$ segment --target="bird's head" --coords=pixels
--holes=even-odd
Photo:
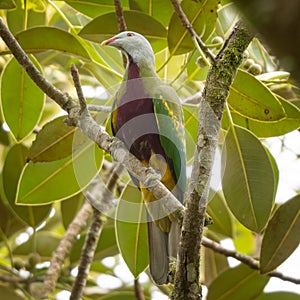
[[[106,45],[114,47],[122,51],[126,56],[131,58],[139,67],[147,66],[155,69],[155,60],[153,51],[151,46],[147,39],[142,35],[138,33],[131,31],[125,31],[118,34],[107,40],[103,41],[101,45]]]

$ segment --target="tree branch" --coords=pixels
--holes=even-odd
[[[137,300],[145,300],[145,296],[144,296],[142,288],[139,282],[138,278],[137,278],[135,279],[134,280],[134,287],[135,295]]]
[[[53,254],[51,260],[50,265],[45,276],[44,280],[43,299],[50,299],[53,292],[58,278],[60,274],[61,267],[63,264],[65,259],[70,252],[73,246],[77,239],[78,235],[85,226],[92,212],[92,206],[87,202],[85,202],[73,220],[69,225],[67,230],[64,236],[61,240],[57,248]]]
[[[226,99],[228,95],[230,86],[236,73],[237,68],[242,61],[243,53],[252,39],[252,35],[245,29],[240,21],[235,27],[226,44],[226,47],[217,55],[216,60],[210,68],[200,104],[198,134],[190,184],[186,204],[187,209],[184,217],[178,256],[177,260],[174,289],[172,295],[172,299],[184,299],[188,300],[201,299],[201,287],[199,281],[200,249],[201,241],[205,219],[206,209],[210,180],[220,129],[220,124]]]
[[[172,3],[175,11],[178,16],[180,19],[183,26],[184,27],[187,29],[192,38],[195,38],[200,48],[203,52],[210,60],[213,64],[215,62],[215,58],[213,54],[205,45],[198,34],[197,34],[192,25],[188,19],[181,6],[178,0],[171,0]]]
[[[244,255],[233,250],[230,250],[223,247],[218,243],[209,239],[210,238],[204,237],[202,239],[202,245],[213,250],[214,251],[227,257],[231,257],[247,265],[253,269],[258,270],[260,270],[259,263],[260,262],[250,256]],[[291,282],[296,284],[300,284],[300,279],[295,278],[288,276],[276,271],[274,271],[267,274],[265,275],[272,277],[276,277],[283,280]]]
[[[136,157],[132,155],[121,141],[116,138],[112,137],[100,126],[96,123],[87,110],[82,111],[79,105],[67,95],[63,93],[46,80],[28,58],[26,54],[0,18],[0,35],[3,39],[19,63],[33,80],[40,88],[69,114],[68,123],[70,125],[79,127],[85,135],[86,135],[102,149],[111,155],[115,161],[122,163],[128,171],[141,181],[156,198],[161,200],[167,214],[171,214],[180,221],[182,220],[185,208],[176,198],[160,181],[157,174],[152,168],[146,168]]]

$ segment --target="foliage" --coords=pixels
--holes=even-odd
[[[47,271],[47,262],[83,202],[83,195],[93,178],[106,178],[105,165],[112,159],[105,155],[77,130],[64,124],[64,118],[57,106],[40,91],[1,43],[0,64],[1,74],[1,124],[5,124],[0,133],[1,176],[0,227],[0,275],[22,276],[20,272],[26,270],[32,286],[20,283],[14,285],[4,281],[0,288],[0,294],[7,299],[26,299],[37,296],[34,286]],[[247,236],[247,245],[238,248],[253,256],[261,251],[261,272],[267,273],[275,269],[290,256],[300,241],[300,199],[297,195],[281,206],[274,205],[279,178],[276,161],[264,143],[264,138],[280,136],[297,129],[300,123],[300,112],[294,86],[289,82],[289,73],[282,71],[261,42],[255,38],[245,53],[244,61],[231,87],[227,108],[222,121],[222,135],[220,141],[222,156],[222,190],[212,193],[207,212],[214,218],[214,224],[207,229],[206,235],[218,242],[226,238],[238,245],[241,236]],[[113,0],[97,1],[93,0],[73,1],[35,1],[7,0],[0,3],[1,15],[34,63],[49,80],[65,92],[74,94],[68,69],[73,62],[79,66],[89,103],[109,106],[122,77],[123,66],[120,54],[116,50],[100,47],[100,42],[118,32]],[[197,133],[198,100],[194,96],[202,90],[209,67],[203,54],[194,44],[188,33],[182,26],[170,3],[156,0],[124,0],[122,4],[128,29],[142,33],[148,38],[155,52],[158,74],[173,86],[183,101],[187,147],[188,166],[191,165]],[[130,183],[127,174],[121,177],[122,192],[115,195],[122,200],[116,209],[109,211],[99,242],[87,285],[85,299],[135,299],[133,288],[120,280],[120,287],[103,292],[96,284],[97,276],[105,273],[118,278],[113,267],[107,267],[100,259],[113,256],[117,265],[119,251],[135,277],[148,265],[147,242],[143,211],[138,190]],[[203,275],[203,281],[208,287],[208,299],[237,299],[282,299],[279,292],[270,296],[262,292],[269,278],[243,264],[232,269],[221,255],[205,249]],[[183,0],[182,6],[196,31],[214,54],[218,52],[239,17],[233,3],[220,4],[215,0],[201,1]],[[71,272],[78,264],[85,231],[73,247],[70,258],[64,266],[56,291],[69,290],[74,279]],[[108,114],[100,113],[94,115],[99,124],[107,126]],[[143,285],[146,298],[150,298],[152,286],[148,279]],[[286,293],[285,299],[297,299],[295,295]],[[262,239],[262,246],[248,247]],[[210,267],[212,261],[217,264],[214,273]],[[116,212],[117,222],[111,221]]]

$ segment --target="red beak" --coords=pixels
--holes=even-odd
[[[116,40],[115,36],[114,38],[113,36],[112,38],[105,40],[100,44],[103,45],[105,46],[108,45]]]

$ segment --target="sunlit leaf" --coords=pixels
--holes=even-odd
[[[217,17],[217,10],[218,0],[204,0],[198,1],[188,0],[184,0],[180,3],[182,8],[194,29],[201,37],[203,41],[207,40],[213,31]],[[171,55],[176,55],[188,52],[192,50],[194,46],[192,39],[186,28],[182,25],[181,21],[176,13],[174,12],[169,24],[168,37],[168,44]]]
[[[231,109],[245,117],[255,120],[262,121],[277,121],[282,119],[286,117],[286,114],[282,105],[273,93],[263,84],[252,75],[245,71],[239,70],[230,88],[230,92],[227,100],[229,105]]]
[[[246,118],[235,112],[231,112],[234,123],[238,125],[246,128],[250,130],[259,137],[265,137],[280,136],[300,127],[300,109],[291,102],[283,99],[277,96],[278,99],[282,105],[286,113],[286,117],[276,122],[261,122]],[[225,113],[222,122],[223,127],[227,128],[228,124],[228,119]]]
[[[96,0],[66,0],[65,2],[67,3],[75,9],[80,12],[92,18],[94,18],[105,13],[112,12],[110,11],[115,11],[115,8],[114,1],[110,0],[100,0],[102,1]],[[122,7],[124,10],[128,9],[128,1],[126,0],[122,0]]]
[[[51,209],[51,205],[41,206],[25,206],[27,207],[15,205],[15,198],[17,190],[17,186],[20,175],[25,165],[28,153],[28,149],[21,144],[16,144],[8,151],[3,168],[2,179],[4,192],[9,204],[18,217],[30,226],[37,227],[49,214]]]
[[[78,40],[75,36],[68,32],[54,27],[47,27],[41,26],[32,28],[31,28],[21,32],[16,35],[17,40],[25,51],[31,53],[37,53],[49,50],[55,50],[59,51],[87,59],[91,59],[87,51],[84,47]]]
[[[124,11],[124,16],[127,26],[128,30],[136,31],[142,34],[149,40],[155,52],[166,47],[166,36],[167,32],[163,25],[156,20],[150,16],[141,12],[137,11]],[[86,39],[96,42],[101,42],[106,39],[107,39],[118,33],[118,27],[115,12],[111,12],[100,16],[94,19],[89,23],[80,31],[79,35]]]
[[[269,280],[269,277],[267,276],[260,275],[258,271],[252,269],[245,265],[242,264],[237,267],[224,271],[221,275],[214,280],[209,287],[207,296],[207,300],[251,300],[260,294],[265,286]]]
[[[45,95],[35,84],[30,78],[22,67],[18,63],[14,57],[9,62],[3,71],[1,85],[1,100],[3,116],[13,135],[16,140],[19,141],[23,139],[31,133],[38,122],[40,118],[44,104]],[[37,63],[32,56],[33,61],[37,66]]]
[[[230,209],[237,219],[245,226],[253,231],[260,232],[263,228],[268,220],[271,211],[274,198],[275,184],[275,179],[272,164],[268,155],[265,149],[258,139],[249,131],[237,126],[233,126],[228,132],[225,141],[225,149],[222,154],[222,166],[223,172],[222,185],[226,201]]]
[[[130,8],[130,9],[134,10],[138,10],[143,12],[155,18],[161,23],[166,26],[168,25],[171,16],[173,12],[173,7],[170,1],[152,0],[129,0]]]
[[[100,169],[102,162],[103,155],[101,150],[90,141],[86,140],[73,154],[73,155],[57,161],[49,162],[39,162],[35,163],[29,162],[25,167],[22,173],[18,186],[18,192],[16,198],[16,203],[27,204],[44,204],[68,198],[71,196],[76,194],[87,186],[94,177],[96,176]]]
[[[261,272],[266,273],[272,271],[288,258],[291,254],[298,246],[300,242],[300,238],[299,234],[300,228],[300,195],[296,196],[280,206],[273,215],[266,228],[262,243],[260,264],[261,268]]]
[[[122,256],[128,267],[134,276],[136,277],[148,266],[148,247],[147,232],[146,213],[144,204],[141,201],[141,195],[138,189],[135,187],[128,185],[124,190],[120,198],[120,201],[116,213],[116,233],[118,245]]]
[[[67,117],[63,116],[55,119],[47,124],[41,129],[37,135],[35,140],[29,150],[28,157],[31,161],[36,162],[47,162],[61,159],[72,154],[73,143],[75,128],[67,125],[62,121]]]

